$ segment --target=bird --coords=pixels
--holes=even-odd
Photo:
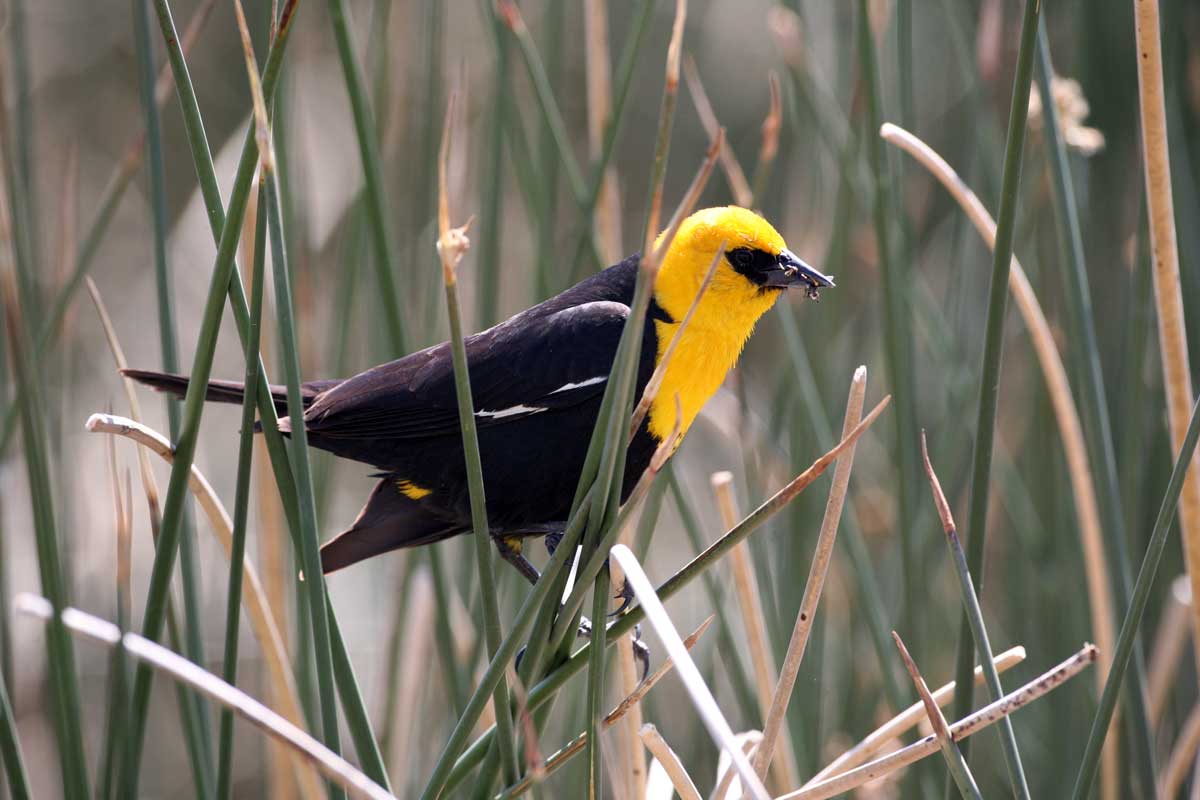
[[[629,317],[641,255],[635,254],[551,298],[465,340],[490,529],[500,554],[533,582],[538,573],[520,552],[524,538],[560,534],[569,513],[624,325]],[[444,342],[341,380],[319,380],[301,384],[308,445],[375,468],[378,481],[352,526],[323,545],[320,552],[323,573],[331,573],[388,551],[434,543],[473,530],[450,344]],[[672,437],[674,448],[732,369],[758,321],[790,287],[814,299],[835,281],[798,258],[767,219],[744,207],[724,206],[695,211],[681,223],[660,262],[649,304],[638,359],[635,396],[639,398],[697,296],[719,252],[713,275],[663,372],[660,389],[628,445],[622,484],[622,501],[627,497],[661,445]],[[128,369],[123,374],[157,390],[184,395],[189,378],[168,373]],[[207,385],[206,400],[239,404],[244,396],[242,383],[214,380]],[[286,387],[270,387],[282,433],[290,432]]]

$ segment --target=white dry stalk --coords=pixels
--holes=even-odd
[[[623,545],[616,545],[610,551],[610,557],[621,565],[628,581],[645,612],[646,618],[655,629],[687,690],[701,718],[717,746],[727,751],[749,794],[757,800],[769,800],[769,795],[746,757],[742,752],[729,725],[689,653],[644,571],[631,551]]]
[[[918,701],[872,732],[857,745],[844,753],[819,772],[802,787],[807,788],[862,764],[886,745],[920,723],[926,716],[923,704]],[[1017,646],[996,655],[994,663],[1000,674],[1026,659],[1025,647]],[[934,701],[940,706],[946,705],[953,698],[956,687],[956,681],[951,681],[932,693]],[[982,685],[984,678],[982,667],[977,665],[974,671],[974,685]]]
[[[989,704],[951,726],[950,733],[956,742],[972,735],[1045,695],[1095,662],[1097,654],[1095,645],[1086,644],[1079,652],[1027,684]],[[914,743],[854,769],[834,777],[781,796],[774,800],[824,800],[849,791],[866,783],[878,780],[900,769],[938,752],[940,748],[936,735],[929,735]]]
[[[817,610],[837,536],[852,468],[856,444],[851,444],[838,459],[803,597],[781,671],[764,725],[762,742],[756,750],[753,762],[759,776],[764,777],[773,755],[785,718]],[[865,394],[867,372],[865,366],[859,366],[853,374],[842,431],[843,439],[861,420]]]
[[[196,690],[235,712],[269,735],[291,746],[325,775],[353,795],[371,800],[394,800],[393,796],[348,762],[298,727],[247,694],[170,650],[137,634],[121,632],[116,625],[69,606],[60,615],[62,623],[75,634],[112,647],[121,647],[130,655]],[[20,612],[46,621],[53,619],[54,610],[49,601],[37,595],[22,593],[15,598],[15,609]]]
[[[778,673],[770,648],[761,596],[750,554],[748,541],[741,541],[730,552],[731,568],[755,677],[755,688],[760,712],[764,720],[768,717],[773,701],[772,691],[778,680]],[[732,472],[722,471],[713,474],[710,479],[724,528],[730,531],[740,520],[734,493]],[[798,769],[792,756],[793,750],[788,733],[784,730],[784,756],[775,763],[775,776],[780,785],[787,787],[796,785]],[[764,778],[762,770],[755,770]]]
[[[727,754],[723,752],[718,759],[717,776],[718,782],[710,796],[710,800],[726,800],[736,777],[736,773],[732,768],[732,764]],[[753,765],[753,755],[762,738],[762,732],[754,730],[750,730],[737,735],[737,739],[741,745],[743,752],[750,758]],[[742,795],[740,783],[734,796],[733,794],[732,800],[740,800]]]
[[[640,728],[639,735],[641,740],[668,775],[676,792],[682,800],[701,800],[701,796],[694,782],[688,774],[677,754],[673,751],[654,725],[647,723]]]

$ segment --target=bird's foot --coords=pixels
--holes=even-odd
[[[639,680],[644,680],[649,673],[650,659],[650,648],[641,640],[641,625],[636,625],[631,636],[631,641],[634,658],[640,668]],[[577,637],[591,639],[593,627],[591,621],[585,616],[581,615]]]
[[[620,600],[621,602],[618,608],[609,614],[610,617],[617,617],[627,609],[635,597],[632,587],[628,580],[623,580],[620,588],[613,597],[614,600]]]
[[[637,625],[634,630],[631,637],[632,650],[634,658],[640,668],[639,681],[645,680],[649,673],[650,659],[650,649],[641,639],[641,626]],[[577,638],[592,639],[593,626],[590,620],[585,616],[581,616],[577,631]],[[514,668],[519,670],[526,648],[522,647],[516,654]]]

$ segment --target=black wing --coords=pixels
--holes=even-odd
[[[501,425],[553,409],[573,406],[602,394],[629,309],[626,304],[611,300],[597,300],[556,310],[535,307],[491,329],[467,338],[466,345],[477,424],[481,427]],[[451,352],[447,342],[354,376],[322,394],[306,412],[306,429],[326,439],[416,439],[458,434],[459,426]]]

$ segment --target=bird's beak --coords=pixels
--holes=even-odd
[[[818,289],[835,286],[833,276],[823,274],[806,263],[789,250],[785,249],[780,252],[777,266],[767,273],[766,286],[782,288],[804,288],[810,297],[815,297]]]

